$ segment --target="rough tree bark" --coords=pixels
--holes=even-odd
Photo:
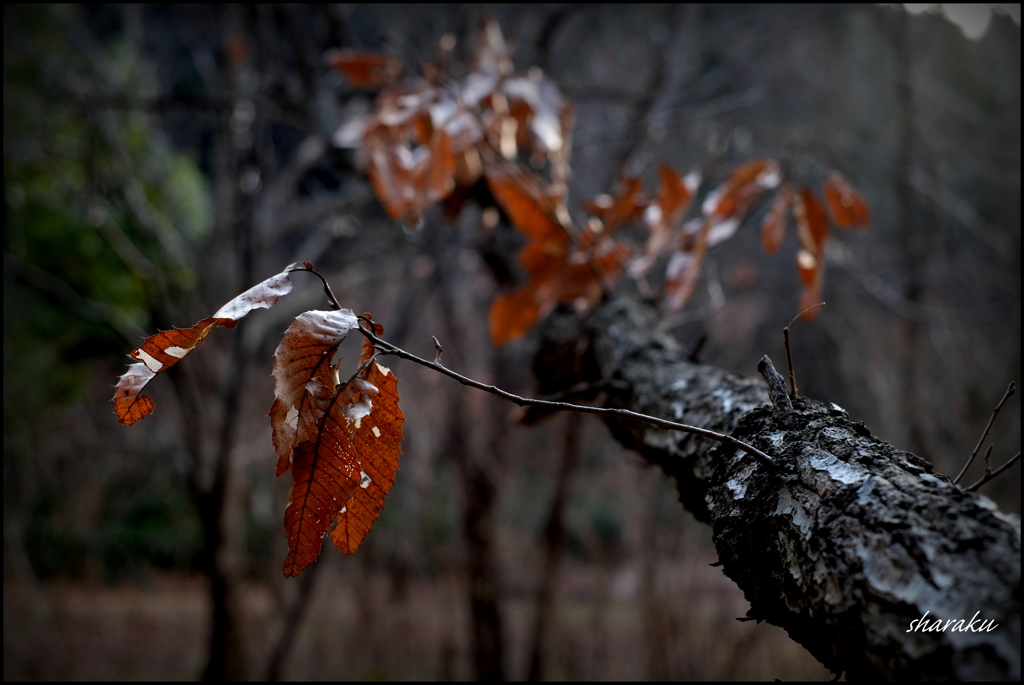
[[[555,393],[583,382],[606,391],[607,404],[729,433],[776,458],[772,466],[743,452],[688,435],[609,418],[606,423],[617,440],[659,466],[676,481],[681,502],[700,520],[710,524],[723,571],[740,586],[751,606],[747,617],[782,627],[827,667],[850,678],[921,679],[1020,679],[1020,520],[1002,513],[985,497],[962,490],[920,458],[873,437],[865,424],[851,422],[843,408],[801,398],[772,405],[764,381],[690,362],[675,339],[658,331],[658,313],[632,301],[617,299],[600,304],[579,324],[572,315],[550,316],[541,331],[542,342],[534,365],[544,393]],[[928,612],[928,619],[992,620],[999,626],[986,632],[910,632],[911,623]]]

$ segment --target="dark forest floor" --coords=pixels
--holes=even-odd
[[[689,597],[671,602],[643,598],[642,569],[631,565],[609,570],[568,565],[561,576],[555,618],[549,634],[547,678],[553,680],[719,679],[732,680],[828,680],[831,674],[779,628],[734,620],[748,609],[738,589],[726,578],[693,573],[694,565],[710,563],[708,558],[659,564],[659,580]],[[202,579],[176,576],[154,576],[146,581],[112,586],[74,582],[48,582],[31,589],[8,579],[4,587],[4,680],[176,680],[197,678],[204,664],[207,603]],[[315,596],[284,671],[285,678],[351,680],[466,679],[470,677],[467,617],[461,595],[463,584],[454,576],[410,580],[400,588],[387,576],[356,580],[332,563],[318,580]],[[253,582],[243,585],[241,603],[251,678],[260,679],[280,627],[279,601],[271,585]],[[532,605],[528,592],[511,589],[507,605],[509,678],[519,679],[525,672]]]

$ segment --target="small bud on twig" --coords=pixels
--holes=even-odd
[[[441,356],[443,352],[443,348],[435,336],[431,336],[435,347],[435,357],[434,364],[440,364]]]

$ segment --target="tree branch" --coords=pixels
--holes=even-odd
[[[569,411],[629,419],[653,425],[668,430],[686,433],[709,439],[750,453],[766,464],[774,464],[774,459],[764,452],[730,436],[706,429],[667,420],[624,409],[592,407],[568,403],[526,398],[513,394],[491,385],[485,384],[461,375],[435,362],[428,361],[403,350],[378,337],[361,325],[358,330],[368,339],[380,348],[382,355],[393,355],[424,366],[454,379],[464,385],[488,392],[523,407],[539,407],[554,411]],[[365,317],[359,316],[360,321],[366,321]]]
[[[1021,457],[1021,453],[1019,450],[1017,453],[1001,466],[995,470],[985,474],[981,479],[967,488],[968,491],[973,492],[977,491],[980,487],[1000,474],[1012,466]]]
[[[1004,395],[994,409],[987,425],[979,441],[967,462],[959,474],[953,481],[954,484],[958,484],[975,459],[978,453],[983,445],[1000,410],[1007,399],[1015,393],[1015,383],[1011,381]],[[977,485],[980,487],[980,481]]]
[[[737,583],[750,603],[749,618],[779,626],[835,673],[845,672],[850,679],[1020,679],[1020,521],[993,508],[990,501],[955,486],[926,461],[874,437],[863,423],[854,423],[839,406],[796,397],[785,424],[777,420],[763,383],[705,365],[689,363],[679,342],[658,330],[659,312],[624,298],[598,304],[581,323],[566,316],[549,318],[540,331],[542,351],[533,364],[539,379],[559,378],[564,369],[581,369],[589,380],[608,377],[618,382],[607,400],[617,406],[657,416],[667,416],[728,433],[773,454],[776,465],[769,469],[752,457],[677,433],[646,430],[634,422],[605,417],[614,438],[673,477],[681,501],[698,519],[711,525],[723,572]],[[969,622],[975,616],[999,625],[990,632],[926,632],[916,627],[925,613],[933,620]],[[565,376],[551,391],[579,382],[580,378]],[[779,377],[776,383],[786,395],[785,380]]]

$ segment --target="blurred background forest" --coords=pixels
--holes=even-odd
[[[715,679],[826,678],[829,673],[779,628],[734,620],[748,609],[741,592],[715,568],[711,532],[682,509],[668,480],[619,447],[594,417],[557,416],[534,428],[517,425],[514,407],[406,363],[394,362],[406,420],[401,469],[380,520],[357,555],[344,557],[331,548],[298,580],[281,577],[288,478],[275,479],[269,421],[271,356],[292,316],[326,306],[319,283],[296,275],[296,293],[230,331],[217,331],[189,360],[149,386],[157,414],[128,430],[111,413],[112,386],[144,334],[196,323],[238,293],[296,261],[312,261],[329,279],[343,307],[372,312],[394,343],[430,359],[436,334],[450,368],[520,394],[535,395],[529,363],[540,341],[535,332],[496,351],[486,335],[502,229],[482,230],[480,209],[469,209],[452,225],[434,210],[417,232],[387,218],[348,150],[334,148],[331,135],[350,117],[371,110],[373,96],[352,87],[323,61],[328,48],[385,51],[416,68],[435,55],[442,38],[457,51],[471,51],[482,15],[492,16],[513,44],[516,70],[541,67],[576,108],[569,209],[613,187],[620,172],[640,175],[654,188],[657,163],[703,170],[706,190],[743,162],[767,156],[840,169],[872,206],[871,228],[832,236],[822,310],[814,323],[793,326],[794,356],[802,394],[837,403],[883,439],[930,460],[941,473],[957,474],[1010,380],[1020,383],[1020,18],[993,11],[986,33],[972,40],[937,9],[912,14],[895,6],[175,6],[5,6],[4,33],[4,679],[186,679],[199,677],[325,679]],[[776,256],[762,253],[758,228],[762,206],[730,241],[711,251],[693,300],[664,323],[688,346],[706,336],[701,361],[751,376],[763,353],[782,359],[782,328],[798,312],[793,230]],[[1020,448],[1019,398],[1012,399],[992,432],[996,464]],[[1006,511],[1020,512],[1020,465],[981,489]]]

